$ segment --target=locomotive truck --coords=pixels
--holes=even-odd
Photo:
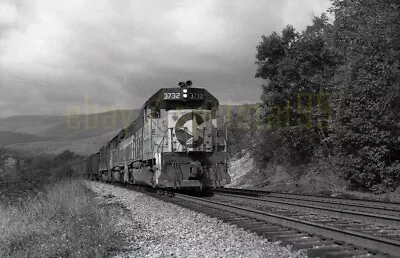
[[[167,189],[206,189],[223,187],[231,182],[227,169],[227,143],[224,131],[217,127],[217,112],[219,104],[218,100],[204,88],[194,88],[191,81],[178,83],[178,87],[170,88],[161,88],[145,102],[137,118],[122,130],[96,153],[90,156],[85,160],[72,165],[73,170],[92,179],[143,185]]]

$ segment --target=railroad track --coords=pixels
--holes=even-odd
[[[306,249],[308,257],[400,257],[400,231],[392,236],[387,224],[378,226],[372,223],[365,224],[345,219],[322,215],[317,212],[313,216],[303,210],[302,212],[291,209],[267,205],[261,197],[256,198],[248,196],[218,193],[211,197],[199,197],[183,194],[175,193],[173,198],[139,188],[140,191],[162,200],[204,213],[230,224],[236,225],[259,235],[272,241],[282,241],[282,245],[291,245],[294,250]],[[383,229],[387,233],[380,235],[374,234],[373,229],[377,232]],[[124,186],[135,191],[139,190],[132,186]]]
[[[285,193],[280,193],[267,191],[257,190],[244,189],[230,188],[223,188],[219,189],[215,189],[214,192],[219,193],[229,193],[239,195],[245,195],[259,197],[280,199],[283,200],[291,200],[302,201],[305,203],[313,203],[318,202],[319,205],[324,205],[330,207],[337,207],[337,204],[341,205],[340,208],[344,208],[354,210],[363,211],[366,209],[364,208],[371,209],[367,212],[374,212],[379,213],[378,210],[382,210],[386,213],[380,213],[389,215],[392,214],[395,216],[400,216],[400,203],[392,202],[387,202],[370,200],[354,199],[349,199],[334,197],[330,197],[310,195],[305,195]]]
[[[217,193],[217,196],[225,197],[226,199],[237,200],[260,206],[261,205],[268,206],[268,207],[272,206],[300,211],[304,211],[317,213],[335,217],[339,217],[343,219],[356,220],[365,223],[381,224],[384,225],[393,226],[399,228],[399,235],[400,233],[400,211],[388,210],[371,207],[343,204],[330,204],[326,207],[326,203],[307,201],[289,198],[279,198],[267,196],[259,198],[260,197],[252,197],[237,195],[222,193]],[[389,213],[392,215],[387,215]]]
[[[303,218],[295,218],[293,214],[287,215],[264,211],[258,209],[216,200],[212,198],[202,198],[179,194],[175,194],[175,198],[171,198],[167,201],[179,200],[179,205],[194,209],[218,218],[226,222],[235,224],[274,241],[280,240],[285,244],[291,245],[296,249],[308,249],[307,253],[311,257],[371,257],[370,254],[386,254],[389,256],[400,257],[400,241],[398,240],[374,235],[356,230],[345,229],[331,225],[327,225],[326,221],[319,222],[306,220]]]

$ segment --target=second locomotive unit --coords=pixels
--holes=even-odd
[[[146,185],[156,187],[174,189],[196,188],[203,189],[218,187],[223,187],[231,182],[227,169],[227,143],[222,131],[217,126],[217,111],[219,104],[218,100],[204,88],[193,88],[191,81],[179,83],[179,87],[171,88],[162,88],[147,100],[136,120],[123,129],[97,153],[91,156],[86,160],[85,173],[91,177],[107,181],[114,181]]]

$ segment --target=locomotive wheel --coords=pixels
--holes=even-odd
[[[175,193],[171,191],[168,191],[168,197],[174,197],[175,195]]]
[[[165,195],[166,191],[165,193],[165,190],[161,189],[158,188],[156,192],[157,192],[157,194],[161,195]]]

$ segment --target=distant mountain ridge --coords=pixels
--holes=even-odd
[[[27,134],[18,133],[14,132],[6,131],[0,131],[0,147],[9,145],[17,143],[27,143],[32,142],[45,141],[52,140],[51,138],[43,137]]]
[[[102,113],[65,116],[19,116],[4,118],[0,118],[0,131],[8,131],[17,133],[21,133],[51,138],[57,141],[76,140],[103,135],[119,128],[121,128],[128,124],[136,118],[139,112],[139,109],[131,109],[129,110],[115,110]]]
[[[114,136],[120,129],[125,127],[137,117],[139,113],[139,109],[130,109],[126,110],[115,110],[102,113],[88,114],[65,116],[17,116],[4,118],[0,118],[0,146],[10,148],[36,152],[53,153],[57,154],[66,149],[70,149],[81,154],[86,154],[90,153],[95,149],[101,146]]]
[[[77,115],[71,116],[16,116],[4,118],[0,118],[0,147],[4,147],[38,153],[50,153],[57,154],[67,149],[83,155],[89,154],[95,152],[104,144],[115,136],[119,130],[130,124],[139,114],[140,109],[128,109],[126,110],[115,110],[102,113]],[[241,108],[245,108],[254,104],[247,105],[221,105],[218,112],[218,116],[221,117],[219,124],[221,126],[230,113],[236,113]]]

